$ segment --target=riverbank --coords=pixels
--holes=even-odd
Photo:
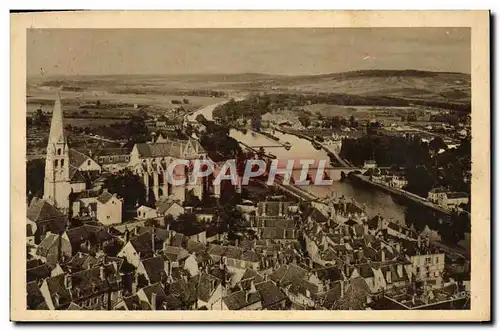
[[[325,151],[329,157],[333,166],[352,167],[352,165],[348,164],[345,160],[341,159],[339,155],[333,150],[326,145],[318,142],[313,138],[307,135],[297,132],[293,131],[293,132],[280,128],[273,127],[273,130],[286,134],[293,135],[305,140],[311,142],[316,149],[321,149]]]
[[[350,179],[358,180],[366,184],[387,192],[392,195],[396,195],[398,197],[406,198],[405,199],[414,203],[417,203],[423,206],[433,209],[433,210],[449,216],[452,214],[452,210],[445,208],[430,202],[424,198],[410,192],[404,190],[391,187],[375,182],[371,181],[368,177],[360,174],[351,174]]]

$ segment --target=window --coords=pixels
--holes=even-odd
[[[91,160],[88,160],[87,163],[88,166],[92,165],[91,164]]]
[[[439,257],[436,257],[435,261],[437,261],[434,263],[438,264],[439,262]]]
[[[54,160],[54,168],[57,168],[58,166],[58,160]]]
[[[431,264],[432,262],[432,257],[426,257],[425,260],[425,264]]]
[[[61,167],[64,167],[64,159],[62,159],[61,162]]]
[[[57,149],[57,155],[61,155],[61,149],[59,149],[61,148]]]
[[[128,161],[129,161],[130,157],[129,156],[125,156],[125,160]]]
[[[99,157],[99,161],[101,164],[104,160],[104,158],[103,157]]]

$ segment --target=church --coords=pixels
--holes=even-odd
[[[53,110],[47,148],[45,167],[44,188],[44,192],[43,199],[67,214],[70,207],[70,193],[77,193],[85,191],[90,184],[89,181],[93,174],[99,174],[101,171],[101,166],[91,158],[75,149],[69,148],[67,136],[64,131],[63,114],[61,102],[59,93],[58,92]]]
[[[167,167],[175,160],[190,160],[207,158],[206,152],[197,140],[192,139],[182,140],[168,138],[164,139],[155,142],[141,143],[136,144],[132,150],[130,156],[129,168],[135,173],[141,177],[146,188],[146,197],[154,196],[155,200],[162,200],[167,197],[170,197],[177,201],[184,202],[186,198],[186,194],[190,192],[201,200],[203,192],[203,181],[199,181],[195,184],[187,184],[183,186],[179,186],[171,185],[168,180]],[[190,168],[185,166],[183,175],[189,177]]]

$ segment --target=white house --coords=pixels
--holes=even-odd
[[[184,214],[185,210],[184,208],[178,201],[169,199],[163,199],[165,200],[158,201],[156,205],[156,211],[158,215],[159,216],[163,216],[170,215],[176,218],[182,214]]]
[[[199,271],[199,268],[198,263],[196,259],[196,255],[197,254],[193,253],[185,260],[184,265],[184,269],[188,271],[191,277],[198,275]]]
[[[157,210],[147,206],[141,205],[137,210],[137,219],[141,219],[141,220],[145,219],[149,219],[158,217]]]
[[[118,224],[122,222],[122,200],[117,198],[116,194],[112,194],[106,191],[105,191],[96,199],[97,205],[97,220],[104,225]]]

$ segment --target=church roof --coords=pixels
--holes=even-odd
[[[66,138],[64,134],[63,115],[60,96],[58,91],[56,98],[52,114],[51,124],[50,129],[49,138],[48,140],[49,144],[57,143],[61,142],[62,143],[67,143]]]
[[[190,139],[191,140],[170,140],[166,142],[158,143],[140,143],[135,145],[141,158],[150,158],[170,156],[178,158],[182,158],[190,155],[188,154],[193,154],[204,153],[204,150],[198,142],[194,140]]]

